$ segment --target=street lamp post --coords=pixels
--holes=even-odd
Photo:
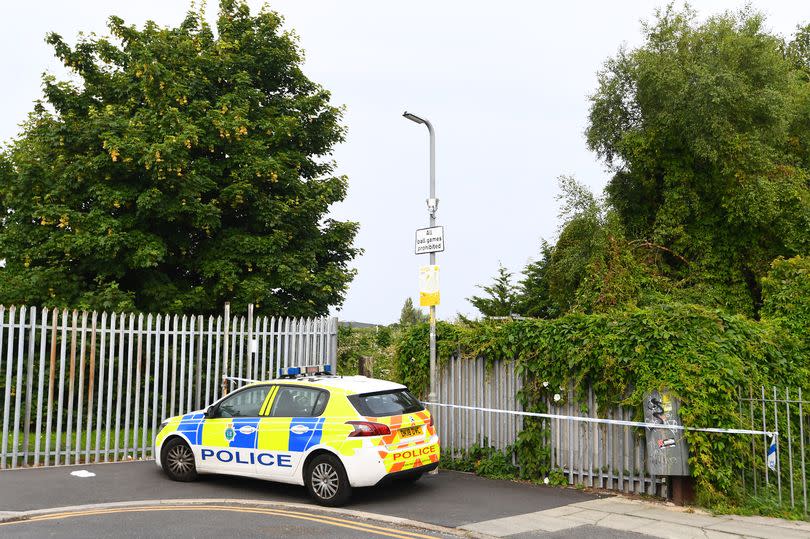
[[[429,196],[427,203],[429,215],[429,226],[434,227],[436,223],[436,213],[438,202],[435,193],[435,132],[433,126],[428,120],[406,111],[402,116],[416,123],[425,125],[429,131],[430,149],[430,173]],[[429,394],[428,398],[429,402],[436,402],[436,396],[435,392],[436,382],[436,309],[434,304],[430,308],[430,367]],[[436,256],[435,252],[430,252],[430,266],[435,265],[436,261]]]

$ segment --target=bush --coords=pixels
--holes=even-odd
[[[514,479],[518,477],[518,468],[512,463],[514,451],[510,446],[502,451],[490,446],[486,439],[483,446],[476,443],[470,448],[455,455],[442,454],[440,464],[442,468],[452,470],[475,473],[480,476],[495,479]]]
[[[354,328],[347,326],[339,326],[338,333],[338,354],[337,373],[343,375],[358,375],[359,357],[368,357],[372,359],[372,371],[373,377],[393,381],[398,381],[399,377],[394,359],[394,348],[391,342],[396,334],[390,328],[383,326],[363,328]]]
[[[702,427],[742,428],[744,419],[738,415],[738,389],[762,385],[773,385],[809,388],[808,355],[798,335],[791,335],[785,325],[770,320],[756,321],[695,305],[675,304],[597,314],[570,314],[554,320],[484,321],[460,325],[440,324],[438,335],[439,358],[445,358],[454,353],[467,357],[485,357],[488,361],[517,359],[517,369],[526,379],[519,397],[527,411],[543,411],[543,380],[555,387],[573,385],[580,402],[588,402],[583,396],[592,385],[600,412],[618,406],[636,407],[636,420],[644,420],[640,404],[646,392],[666,389],[682,401],[681,418],[685,426]],[[689,431],[685,435],[690,447],[690,467],[697,484],[699,499],[707,504],[736,502],[741,499],[738,482],[744,455],[750,452],[750,439]],[[412,388],[425,390],[428,376],[427,346],[428,334],[425,326],[416,326],[404,333],[398,344],[396,358],[402,382]],[[550,472],[547,456],[538,452],[545,435],[539,422],[526,421],[515,448],[522,477],[538,480]]]
[[[786,326],[793,335],[807,335],[810,331],[810,257],[797,256],[789,259],[779,258],[772,263],[770,273],[762,280],[763,294],[763,305],[762,312],[763,316],[776,321]],[[805,345],[810,346],[806,339]]]

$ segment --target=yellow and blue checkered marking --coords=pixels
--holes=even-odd
[[[233,431],[233,436],[229,441],[229,447],[233,447],[253,449],[256,448],[258,428],[259,422],[259,418],[234,418],[232,422],[232,427],[225,430],[226,440],[229,435],[229,430]]]
[[[322,435],[322,430],[325,418],[303,417],[299,417],[291,419],[290,426],[288,448],[289,451],[302,452],[320,443]],[[298,433],[293,430],[298,425],[307,427],[306,431]]]
[[[182,417],[176,431],[184,434],[192,445],[198,445],[201,443],[204,414],[200,413],[195,414],[187,414]]]

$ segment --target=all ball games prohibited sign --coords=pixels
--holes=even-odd
[[[443,226],[437,226],[435,227],[425,228],[416,230],[415,241],[415,254],[426,254],[434,252],[440,252],[444,251],[444,237]]]

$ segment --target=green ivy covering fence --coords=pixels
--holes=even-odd
[[[678,304],[597,314],[571,314],[551,320],[488,321],[459,324],[438,324],[439,358],[447,358],[456,353],[464,357],[482,357],[490,361],[515,358],[526,382],[519,396],[526,411],[546,411],[543,382],[584,391],[592,386],[599,411],[625,405],[637,409],[636,421],[644,418],[640,404],[646,391],[667,389],[682,402],[681,419],[687,427],[751,428],[748,416],[740,412],[740,388],[778,386],[810,389],[810,359],[805,335],[780,319],[757,321],[694,305]],[[691,451],[689,464],[698,489],[699,501],[707,505],[736,505],[745,497],[742,482],[744,462],[750,462],[751,444],[748,438],[689,431],[685,434]],[[397,349],[398,371],[403,382],[417,392],[425,392],[428,380],[428,325],[420,325],[403,334]],[[544,459],[535,459],[533,442],[542,437],[540,422],[526,421],[515,448],[522,477],[540,479],[550,472]],[[578,402],[587,402],[579,394]]]

